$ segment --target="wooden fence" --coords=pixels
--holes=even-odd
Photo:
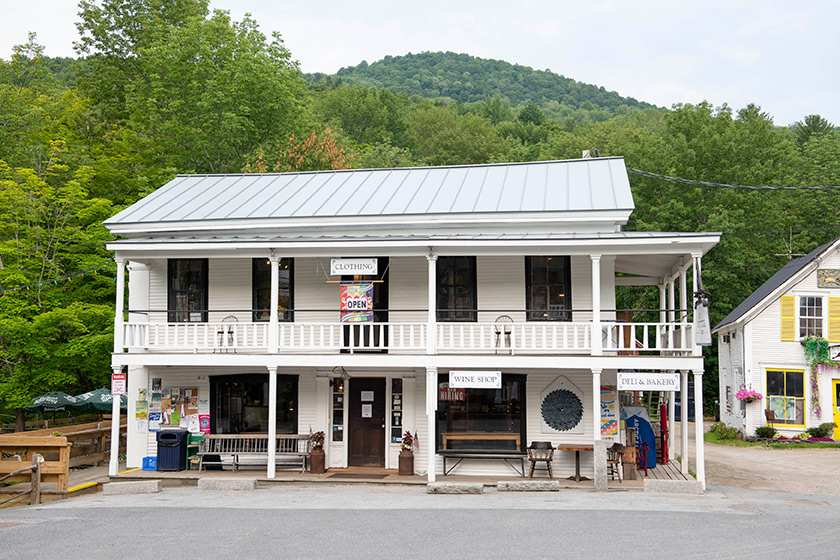
[[[41,455],[43,460],[40,464],[40,480],[26,490],[20,489],[18,485],[0,487],[0,502],[16,494],[23,498],[31,489],[38,495],[40,491],[40,483],[55,483],[57,487],[55,493],[66,494],[68,489],[71,443],[65,437],[47,436],[22,436],[12,437],[2,436],[0,440],[0,478],[10,475],[4,482],[12,482],[33,483],[31,472],[20,472],[12,474],[34,464],[38,460],[34,455]]]

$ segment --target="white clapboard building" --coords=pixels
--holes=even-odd
[[[766,425],[773,427],[782,435],[789,437],[800,434],[806,429],[833,422],[840,426],[840,368],[819,364],[813,372],[806,356],[803,342],[808,336],[824,339],[830,358],[836,361],[840,350],[840,239],[835,239],[804,256],[790,261],[747,298],[714,328],[719,344],[720,417],[722,421],[749,436],[755,435],[755,428]],[[740,390],[756,391],[762,398],[749,401],[737,398]],[[834,428],[833,437],[840,440],[840,428]]]
[[[521,454],[532,441],[590,445],[603,438],[619,438],[616,408],[601,403],[615,403],[618,371],[658,374],[680,372],[683,389],[689,374],[700,380],[704,361],[695,340],[690,286],[696,284],[701,257],[720,240],[717,233],[622,232],[635,206],[622,157],[527,163],[291,173],[180,176],[105,222],[118,240],[109,244],[119,268],[113,371],[127,374],[129,413],[127,465],[134,468],[156,453],[156,430],[179,426],[219,433],[324,433],[327,468],[362,466],[396,468],[402,433],[409,431],[419,437],[414,470],[432,480],[445,474],[513,474],[504,456]],[[617,286],[660,286],[660,307],[643,323],[615,308]],[[574,470],[574,453],[557,453],[554,468],[560,474]],[[583,474],[593,475],[593,453],[580,455]],[[702,438],[698,438],[696,474],[703,481]],[[275,477],[276,457],[268,454],[267,477]],[[698,414],[702,383],[696,381]],[[128,272],[127,302],[122,290]]]

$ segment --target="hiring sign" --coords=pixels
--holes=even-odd
[[[646,373],[624,372],[618,372],[618,390],[641,391],[665,391],[672,392],[680,390],[680,373]]]
[[[111,395],[123,395],[127,394],[127,373],[112,373],[112,382]]]
[[[501,371],[450,371],[449,376],[449,386],[452,388],[478,388],[501,389]]]

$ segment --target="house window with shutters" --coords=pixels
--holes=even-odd
[[[824,337],[831,342],[840,342],[840,297],[826,297],[819,295],[781,296],[781,341],[798,341],[805,337],[810,336]]]

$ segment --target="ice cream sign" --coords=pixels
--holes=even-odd
[[[340,298],[341,322],[373,322],[373,283],[362,283],[360,284],[342,284],[340,287]]]

